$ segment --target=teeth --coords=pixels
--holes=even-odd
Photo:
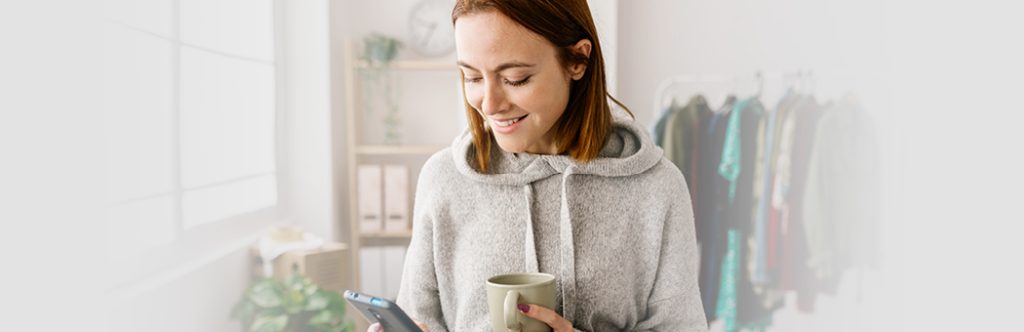
[[[507,121],[495,121],[499,126],[506,127],[511,125],[519,121],[522,118],[516,118],[518,119],[514,119]]]

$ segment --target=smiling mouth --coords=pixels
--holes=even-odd
[[[494,123],[499,126],[503,127],[507,127],[520,121],[528,116],[528,114],[521,117],[513,119],[506,121],[499,121],[495,120]]]

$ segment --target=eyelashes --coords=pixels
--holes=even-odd
[[[504,80],[506,84],[510,85],[511,86],[516,87],[524,85],[529,81],[532,76],[527,76],[527,77],[523,79],[518,81],[514,81]]]
[[[502,79],[505,84],[513,87],[517,87],[522,86],[528,83],[533,76],[528,76],[521,80],[515,81],[511,81],[506,79]],[[475,78],[471,77],[464,78],[464,83],[471,84],[478,83],[483,79],[478,77]]]

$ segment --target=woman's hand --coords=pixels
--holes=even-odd
[[[383,332],[383,329],[379,323],[374,323],[369,326],[367,332]],[[425,332],[429,332],[429,330],[426,325],[420,322],[416,321],[414,321],[419,328],[423,331]]]
[[[554,332],[573,332],[574,330],[572,324],[554,311],[550,309],[541,306],[530,304],[519,304],[517,306],[520,312],[521,312],[526,316],[545,323],[551,327]]]

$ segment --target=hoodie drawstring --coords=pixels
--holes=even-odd
[[[573,230],[568,194],[568,183],[570,176],[575,174],[575,169],[570,166],[565,169],[562,178],[559,236],[560,274],[561,279],[559,283],[562,290],[562,316],[567,320],[572,321],[575,308],[574,303],[576,291],[575,254]],[[523,187],[526,198],[526,206],[527,212],[524,251],[524,266],[527,272],[539,272],[539,267],[534,230],[532,209],[533,195],[532,185],[528,183]]]
[[[573,321],[574,307],[574,302],[576,291],[576,275],[575,270],[573,226],[569,207],[568,192],[568,181],[571,175],[574,175],[575,168],[571,166],[564,169],[562,180],[562,184],[560,218],[560,251],[561,255],[562,299],[563,308],[562,313],[563,318],[571,322]]]
[[[533,223],[534,223],[532,210],[533,192],[531,184],[528,183],[524,186],[526,198],[526,221],[525,248],[524,263],[525,271],[523,272],[534,273],[539,272],[538,259],[536,252],[536,247],[534,229]]]

